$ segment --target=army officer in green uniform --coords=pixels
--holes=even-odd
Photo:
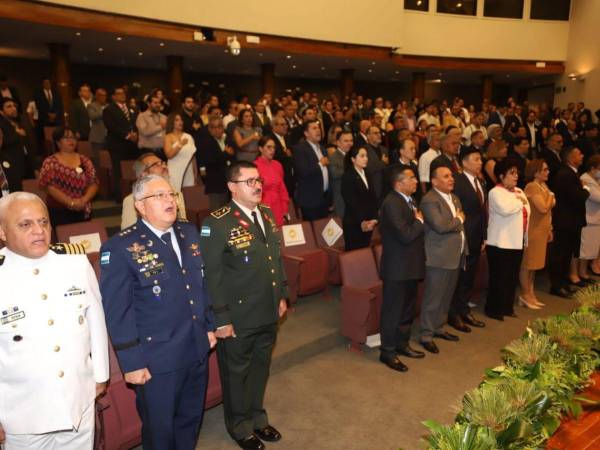
[[[263,441],[275,442],[281,439],[281,434],[269,424],[263,401],[273,347],[276,339],[278,320],[287,312],[287,284],[280,256],[280,244],[273,216],[269,208],[260,204],[262,192],[262,180],[255,165],[250,162],[240,161],[229,167],[227,173],[228,187],[232,195],[232,201],[227,205],[212,212],[202,225],[200,244],[206,267],[207,286],[212,299],[217,328],[216,336],[220,338],[217,349],[223,392],[225,423],[229,433],[242,449],[264,449]]]

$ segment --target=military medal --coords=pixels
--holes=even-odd
[[[156,296],[158,297],[160,295],[161,291],[161,287],[157,285],[155,285],[152,290],[155,295]]]
[[[239,222],[244,228],[248,228],[249,226],[248,222],[244,221],[246,220],[240,219]]]

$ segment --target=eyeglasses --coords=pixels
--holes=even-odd
[[[259,177],[260,178],[251,178],[244,180],[233,180],[230,182],[235,183],[246,183],[247,186],[252,188],[257,184],[255,183],[260,183],[262,186],[264,183],[264,179]]]
[[[161,160],[159,160],[147,166],[145,166],[145,171],[148,171],[154,167],[158,165],[166,166],[166,162]]]
[[[149,195],[140,199],[140,201],[152,198],[155,198],[160,201],[172,200],[174,201],[178,199],[179,197],[179,193],[177,192],[160,192],[155,194]]]

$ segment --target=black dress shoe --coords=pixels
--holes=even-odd
[[[502,321],[504,321],[503,315],[499,314],[486,313],[486,316],[495,320]]]
[[[471,313],[461,316],[463,322],[474,327],[482,328],[485,327],[485,323],[482,321],[476,319]]]
[[[569,284],[564,287],[565,290],[570,293],[576,293],[578,290],[579,289],[575,286],[569,283]]]
[[[402,355],[411,358],[416,358],[414,359],[424,358],[425,354],[425,353],[412,348],[408,345],[405,347],[396,349],[397,352]]]
[[[469,333],[471,332],[471,328],[464,324],[461,318],[460,317],[456,317],[448,320],[448,325],[449,325],[455,329],[464,333]]]
[[[459,341],[459,337],[450,333],[446,332],[442,332],[444,333],[434,333],[434,337],[449,341],[453,341],[454,342]]]
[[[439,353],[439,349],[435,343],[436,342],[430,341],[421,341],[420,343],[423,348],[429,352],[435,354]]]
[[[580,288],[584,288],[588,286],[587,285],[583,280],[581,280],[577,282],[569,281],[569,283],[572,287],[573,286]]]
[[[581,281],[587,285],[587,286],[596,284],[597,282],[597,281],[591,278],[581,278]]]
[[[397,355],[393,356],[386,356],[381,354],[379,360],[383,363],[390,368],[397,371],[402,372],[406,372],[409,368],[403,364]]]
[[[279,441],[282,437],[280,432],[270,425],[268,425],[263,428],[259,430],[254,430],[254,432],[261,440],[271,442],[275,442]]]
[[[236,440],[237,444],[244,450],[261,450],[265,449],[265,445],[261,441],[255,434],[252,434],[243,439]]]
[[[571,297],[571,293],[565,289],[563,288],[551,288],[549,292],[552,295],[568,299],[572,298]]]

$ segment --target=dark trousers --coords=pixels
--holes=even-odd
[[[389,354],[396,352],[395,348],[404,348],[408,346],[410,338],[411,326],[415,318],[416,312],[417,291],[418,281],[413,280],[398,281],[383,279],[383,299],[380,324],[381,346],[381,352]]]
[[[167,373],[151,373],[152,377],[145,385],[137,386],[136,397],[136,406],[142,422],[142,444],[144,450],[195,450],[204,410],[204,403],[207,386],[208,360],[208,355],[203,361],[199,361],[186,368]]]
[[[323,203],[315,207],[307,207],[301,206],[302,219],[306,221],[312,221],[320,219],[329,216],[329,203],[324,200]]]
[[[260,429],[268,425],[268,417],[263,405],[264,395],[269,374],[272,353],[277,333],[277,323],[275,323],[249,330],[235,329],[236,337],[218,340],[217,351],[222,388],[225,425],[232,438],[237,440],[242,439],[252,434],[255,429]]]
[[[345,246],[345,251],[349,251],[367,247],[370,245],[371,240],[372,232],[366,232],[362,231],[360,224],[352,223],[343,223],[343,231]]]
[[[514,303],[516,287],[518,283],[518,279],[523,250],[506,249],[499,248],[491,245],[486,247],[489,269],[489,277],[487,298],[485,309],[486,314],[490,315],[505,316],[514,313]]]
[[[464,315],[469,314],[470,310],[468,304],[469,300],[469,295],[472,291],[477,273],[480,256],[480,252],[476,252],[472,255],[467,255],[465,262],[465,268],[460,270],[457,286],[452,299],[448,316],[448,320]]]
[[[579,254],[581,230],[576,232],[562,229],[555,229],[553,242],[551,244],[549,254],[549,273],[552,288],[559,288],[568,286],[568,276],[570,268],[570,261],[573,256],[577,257]]]

